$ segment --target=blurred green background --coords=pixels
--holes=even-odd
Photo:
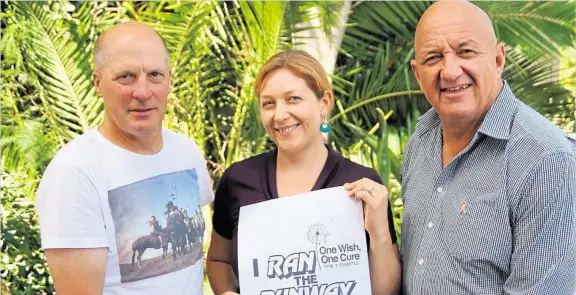
[[[272,149],[260,122],[253,84],[260,66],[273,54],[283,49],[303,49],[319,59],[332,79],[335,97],[335,108],[330,119],[333,128],[327,141],[339,152],[355,161],[376,169],[391,191],[390,197],[397,232],[400,237],[402,205],[398,180],[403,150],[419,116],[430,107],[420,91],[408,64],[413,57],[413,36],[419,17],[431,2],[426,1],[392,2],[360,1],[208,1],[83,1],[1,2],[1,147],[2,235],[1,254],[2,294],[54,294],[54,288],[40,245],[38,223],[34,206],[35,190],[45,168],[58,149],[77,136],[97,126],[103,118],[103,106],[94,89],[91,77],[91,57],[96,37],[111,25],[134,19],[150,24],[163,36],[170,51],[174,77],[165,124],[169,128],[188,135],[198,143],[209,162],[209,169],[216,185],[223,170],[232,163]],[[498,39],[506,43],[508,55],[504,76],[518,97],[569,133],[575,133],[576,95],[575,2],[483,2],[476,2],[492,18]],[[205,250],[209,241],[211,210],[207,207],[203,210],[207,224]],[[213,294],[206,284],[206,294]]]

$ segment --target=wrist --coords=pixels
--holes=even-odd
[[[368,232],[370,239],[370,244],[377,245],[388,243],[391,243],[392,241],[391,235],[388,229],[387,228],[382,230],[372,232]]]

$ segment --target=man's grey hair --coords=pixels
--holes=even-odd
[[[103,32],[96,40],[95,45],[93,57],[94,69],[96,71],[101,70],[105,63],[107,58],[109,57],[104,48],[105,41],[106,37],[108,31]],[[153,30],[160,39],[164,47],[166,53],[165,58],[168,65],[170,65],[170,54],[165,41],[159,33]]]

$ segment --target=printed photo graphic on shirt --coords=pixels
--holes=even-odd
[[[355,294],[360,295],[370,294],[371,290],[366,240],[362,207],[361,203],[349,197],[342,187],[337,187],[241,207],[238,236],[238,262],[241,293],[264,295],[292,294],[347,295]]]
[[[202,241],[205,225],[201,212],[200,203],[200,191],[197,172],[193,169],[156,176],[114,189],[108,192],[109,205],[114,223],[119,265],[122,283],[140,280],[169,273],[189,267],[193,265],[202,258]]]

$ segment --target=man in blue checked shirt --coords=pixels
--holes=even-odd
[[[402,175],[404,210],[402,230],[403,289],[406,294],[514,294],[569,295],[576,293],[576,144],[545,118],[518,100],[501,76],[505,62],[505,46],[497,41],[489,17],[479,8],[468,2],[436,2],[424,14],[418,24],[415,41],[415,59],[410,63],[420,87],[433,108],[422,116],[406,149]]]

